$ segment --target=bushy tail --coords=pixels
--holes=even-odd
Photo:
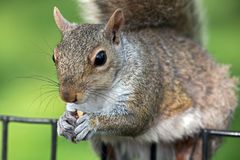
[[[202,42],[202,20],[200,8],[200,0],[80,0],[80,5],[83,10],[84,14],[84,18],[89,22],[94,23],[105,23],[117,8],[122,8],[124,12],[125,20],[125,30],[134,30],[149,27],[170,27],[176,30],[183,35],[192,39],[201,44]]]

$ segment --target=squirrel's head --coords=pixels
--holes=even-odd
[[[55,7],[54,10],[54,17],[57,25],[62,34],[62,40],[57,46],[54,51],[53,59],[57,69],[58,78],[60,83],[60,94],[63,100],[67,102],[82,103],[88,99],[91,94],[95,95],[96,91],[110,89],[118,71],[122,64],[122,56],[120,50],[121,46],[120,35],[120,31],[124,20],[122,11],[120,9],[116,10],[105,25],[95,24],[88,24],[80,25],[68,22],[61,14],[59,10]]]

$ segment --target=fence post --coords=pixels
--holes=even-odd
[[[156,160],[157,158],[157,147],[156,143],[152,143],[150,149],[150,160]]]
[[[57,150],[57,120],[52,120],[51,125],[52,129],[52,133],[50,134],[52,134],[51,139],[51,160],[56,160],[56,156],[57,152],[56,154]]]
[[[7,160],[7,147],[8,133],[8,124],[9,120],[8,117],[3,117],[2,122],[3,120],[2,124],[3,124],[2,128],[3,126],[2,131],[2,160]]]
[[[107,160],[107,146],[103,143],[102,142],[101,151],[101,160]]]
[[[202,160],[208,160],[208,147],[209,135],[209,131],[206,129],[205,128],[202,132],[203,136],[202,134]]]

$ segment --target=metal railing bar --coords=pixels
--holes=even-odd
[[[203,129],[202,132],[202,160],[208,160],[208,155],[209,149],[208,151],[209,146],[208,148],[209,142],[209,138],[210,136],[225,137],[230,137],[235,138],[240,137],[240,132],[234,131],[229,131],[219,130],[207,129]]]
[[[157,147],[156,143],[152,143],[150,149],[150,160],[157,160]]]
[[[8,134],[8,121],[9,123],[8,117],[6,117],[2,119],[2,125],[3,123],[2,130],[2,160],[7,160],[7,148]]]
[[[36,118],[23,118],[19,117],[5,116],[0,115],[0,121],[5,121],[3,120],[7,118],[7,119],[12,122],[27,123],[43,124],[50,124],[54,121],[56,121],[56,119],[52,119]]]
[[[209,137],[209,133],[207,129],[204,129],[202,132],[202,160],[208,160],[208,145]]]
[[[102,142],[101,151],[101,160],[107,160],[107,146],[103,143]]]
[[[217,130],[213,130],[207,129],[209,134],[212,136],[220,136],[235,137],[240,137],[240,132],[233,131],[229,131]]]
[[[56,160],[57,150],[57,120],[52,120],[51,127],[52,127],[52,131],[51,135],[52,133],[51,142],[51,160]]]
[[[57,119],[34,118],[25,118],[9,116],[4,115],[0,115],[0,122],[1,120],[3,125],[2,128],[2,160],[7,160],[8,142],[8,127],[10,122],[40,124],[46,124],[51,125],[51,160],[56,160],[57,156]],[[202,160],[208,160],[210,139],[212,136],[221,137],[240,137],[240,132],[234,131],[221,130],[203,129],[201,134],[202,138]],[[157,144],[153,143],[150,147],[150,160],[156,160],[157,158]],[[107,160],[108,156],[108,148],[106,144],[102,144],[101,160]]]

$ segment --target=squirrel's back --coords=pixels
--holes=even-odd
[[[201,7],[200,0],[79,0],[83,10],[84,16],[88,22],[97,23],[106,23],[109,18],[112,14],[117,8],[122,8],[124,13],[125,23],[124,30],[134,30],[149,27],[167,27],[172,28],[183,35],[201,44],[202,42],[202,20],[200,10]]]

